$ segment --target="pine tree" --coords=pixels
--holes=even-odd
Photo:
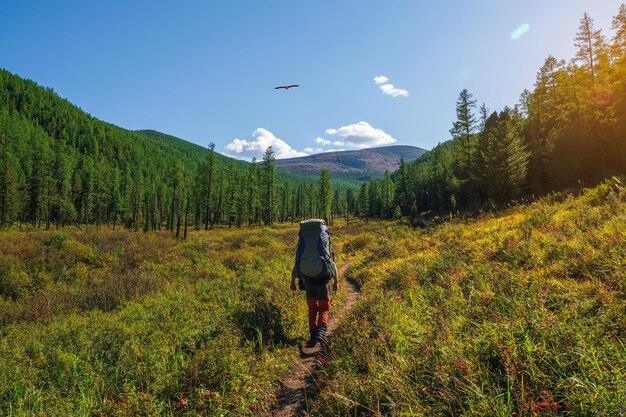
[[[333,225],[335,217],[341,215],[344,207],[345,207],[345,203],[342,200],[341,195],[338,189],[335,189],[334,191],[332,203],[331,220],[330,224]]]
[[[353,188],[347,188],[346,191],[346,208],[347,214],[355,214],[356,212],[356,204],[354,192]]]
[[[393,204],[393,198],[394,192],[393,183],[389,171],[385,170],[381,184],[382,215],[388,218],[392,216]]]
[[[612,50],[616,61],[624,60],[626,57],[626,4],[622,4],[619,9],[618,14],[613,18],[612,23],[612,29],[615,33],[612,42]]]
[[[259,177],[258,170],[258,166],[255,158],[253,158],[249,169],[247,175],[247,185],[248,183],[247,199],[248,225],[250,226],[258,222],[259,202],[258,177]]]
[[[473,198],[474,186],[474,180],[472,175],[474,167],[473,165],[476,151],[476,139],[475,134],[477,121],[473,113],[477,101],[473,99],[473,95],[465,88],[460,94],[456,106],[457,120],[454,122],[453,127],[450,131],[454,142],[455,157],[457,164],[457,171],[456,176],[463,183],[467,199]]]
[[[506,107],[500,114],[494,112],[487,120],[485,130],[485,139],[480,150],[485,166],[486,175],[483,179],[483,186],[487,195],[499,203],[518,196],[521,192],[520,187],[525,183],[529,155],[524,145],[519,129],[520,118],[518,113]]]
[[[238,227],[241,227],[244,223],[248,221],[249,216],[248,209],[248,194],[249,190],[248,185],[246,181],[248,174],[244,173],[240,176],[245,180],[239,181],[238,186],[238,190],[236,206],[236,216],[237,220],[236,222]]]
[[[401,157],[397,173],[398,177],[398,182],[397,186],[394,200],[395,204],[400,206],[403,214],[408,214],[410,207],[411,202],[409,197],[410,195],[408,181],[408,174],[406,164],[403,158]]]
[[[359,216],[364,217],[367,223],[368,218],[369,206],[368,195],[368,191],[367,184],[363,183],[360,188],[357,205],[358,207],[358,212]]]
[[[235,168],[234,159],[229,162],[228,168],[226,172],[227,184],[226,196],[227,200],[227,204],[226,211],[228,218],[228,227],[230,228],[236,220],[235,215],[236,217],[237,188],[238,178]]]
[[[434,148],[431,162],[429,165],[429,189],[431,209],[439,210],[448,208],[450,195],[456,192],[459,187],[459,183],[454,174],[454,154],[452,150],[440,144]]]
[[[205,219],[204,226],[207,231],[210,221],[210,217],[211,213],[210,209],[211,201],[211,192],[212,192],[215,179],[217,166],[216,165],[215,145],[212,141],[209,145],[206,161],[201,167],[201,171],[203,171],[205,183],[204,184],[204,217]]]
[[[321,217],[325,220],[327,224],[331,225],[331,213],[333,197],[332,185],[332,181],[330,171],[322,169],[320,173],[319,186],[319,197],[320,203]]]
[[[7,144],[6,143],[0,143],[1,148],[0,149],[0,228],[8,227],[13,221],[15,214],[15,209],[17,205],[17,193],[15,169],[12,159],[12,155],[6,150]]]
[[[171,201],[170,208],[169,225],[168,227],[170,231],[174,231],[175,217],[175,210],[179,202],[179,189],[181,184],[182,178],[182,165],[178,162],[174,162],[169,168],[167,174],[168,184],[171,190]]]
[[[614,91],[613,95],[614,99],[610,109],[611,112],[614,116],[614,130],[617,134],[613,138],[613,155],[615,159],[614,163],[615,167],[626,167],[626,135],[622,132],[626,132],[626,4],[622,4],[617,15],[613,18],[612,27],[615,32],[612,42],[612,46],[614,66],[611,83]],[[616,173],[621,173],[624,169],[615,168]]]
[[[275,155],[271,146],[268,147],[263,156],[263,199],[265,214],[264,216],[266,225],[270,226],[273,224],[274,216],[275,192]]]
[[[372,179],[368,186],[368,213],[369,217],[377,218],[381,217],[381,197],[379,185],[376,180]]]
[[[600,54],[605,45],[605,41],[600,29],[598,30],[595,29],[593,19],[585,12],[580,22],[579,32],[576,34],[575,41],[575,46],[577,49],[575,60],[584,64],[582,65],[590,71],[592,81],[595,81]]]

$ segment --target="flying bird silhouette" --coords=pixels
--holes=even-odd
[[[298,87],[299,87],[299,84],[293,84],[291,85],[287,85],[274,87],[274,89],[278,90],[279,89],[283,89],[287,90],[291,88]]]

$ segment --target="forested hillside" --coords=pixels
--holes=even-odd
[[[94,118],[52,91],[0,69],[0,228],[27,225],[31,227],[98,226],[105,224],[114,228],[120,223],[131,229],[154,230],[164,228],[180,231],[185,225],[208,228],[220,224],[271,224],[274,219],[285,220],[319,213],[320,209],[317,180],[289,173],[276,172],[273,152],[269,151],[263,164],[252,164],[226,157],[214,151],[214,144],[208,150],[175,137],[152,131],[129,131]],[[346,188],[349,184],[339,183],[338,188]]]
[[[460,207],[467,208],[500,205],[519,198],[537,196],[580,183],[591,185],[608,176],[626,173],[626,5],[622,5],[614,18],[610,33],[595,27],[592,18],[585,13],[580,22],[580,27],[574,38],[577,54],[568,61],[549,56],[539,70],[533,90],[522,91],[519,102],[499,111],[490,111],[485,104],[478,106],[478,102],[467,89],[461,92],[456,106],[457,118],[450,131],[453,140],[441,144],[414,162],[402,163],[398,171],[392,175],[393,201],[389,202],[381,191],[389,187],[387,177],[377,184],[372,183],[360,193],[357,211],[361,216],[390,217],[396,214],[409,215],[414,219],[424,212],[453,211]]]

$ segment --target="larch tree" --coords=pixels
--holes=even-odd
[[[381,186],[381,194],[382,208],[382,212],[385,217],[391,217],[393,213],[392,213],[395,206],[393,206],[393,193],[394,195],[393,181],[391,180],[391,176],[388,170],[385,170],[382,181]]]
[[[175,162],[168,168],[167,176],[168,184],[171,190],[171,202],[170,206],[169,227],[170,232],[174,230],[175,220],[175,210],[179,201],[179,189],[181,184],[182,178],[182,167],[179,162]]]
[[[319,194],[321,217],[325,220],[327,224],[331,225],[331,213],[333,197],[332,182],[330,171],[326,169],[322,169],[320,173],[319,184]]]
[[[476,151],[476,138],[475,133],[477,125],[477,120],[474,114],[477,101],[473,99],[473,95],[465,88],[460,94],[456,104],[456,108],[457,120],[453,123],[453,127],[450,131],[455,144],[454,148],[457,165],[457,171],[456,176],[462,183],[465,188],[466,196],[468,200],[473,198],[474,186],[474,180],[472,176],[473,170],[473,164]]]
[[[399,167],[397,173],[398,177],[394,204],[400,206],[403,214],[408,214],[410,207],[410,194],[408,182],[408,172],[406,164],[403,157],[400,158]]]
[[[597,66],[600,58],[600,54],[605,44],[605,41],[601,29],[595,30],[593,19],[585,12],[580,22],[579,31],[576,35],[574,44],[577,49],[575,61],[580,62],[590,71],[592,82],[594,82],[597,74]]]
[[[11,223],[14,216],[14,212],[17,205],[16,202],[17,193],[15,169],[12,159],[12,156],[5,148],[9,145],[0,143],[1,148],[0,149],[0,228],[8,227]]]
[[[258,177],[259,177],[258,170],[258,165],[254,157],[251,162],[251,165],[247,173],[247,202],[248,224],[250,226],[258,222],[259,202]]]
[[[369,217],[377,218],[381,218],[381,197],[380,188],[378,183],[375,179],[371,179],[368,185],[368,211]]]
[[[358,212],[359,216],[364,217],[367,223],[368,219],[369,207],[368,192],[368,188],[366,183],[362,183],[360,189],[357,202],[358,208]]]
[[[622,4],[619,9],[618,14],[613,18],[612,23],[612,30],[614,31],[614,35],[612,39],[612,44],[611,48],[613,52],[614,59],[618,61],[623,60],[626,56],[626,4]]]
[[[275,164],[275,154],[272,147],[268,147],[263,156],[263,160],[262,164],[263,168],[263,199],[266,225],[271,226],[273,223],[274,218],[275,190],[275,173],[276,169]]]
[[[205,181],[204,186],[204,227],[207,231],[210,223],[210,217],[211,213],[210,209],[211,203],[211,194],[215,180],[217,166],[216,165],[215,145],[212,141],[209,145],[206,160],[203,166],[204,176]]]

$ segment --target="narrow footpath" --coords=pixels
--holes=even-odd
[[[307,398],[314,396],[317,390],[317,383],[315,377],[315,367],[325,355],[319,343],[315,347],[311,348],[303,347],[299,358],[292,373],[288,375],[281,380],[281,388],[278,395],[278,403],[270,415],[276,417],[286,417],[306,415],[306,406]],[[347,290],[347,300],[340,310],[331,311],[328,323],[328,335],[331,341],[334,332],[340,320],[353,306],[357,300],[359,295],[357,286],[353,282],[343,279],[344,274],[350,266],[352,262],[348,262],[339,267],[338,273],[342,284],[346,286]]]

